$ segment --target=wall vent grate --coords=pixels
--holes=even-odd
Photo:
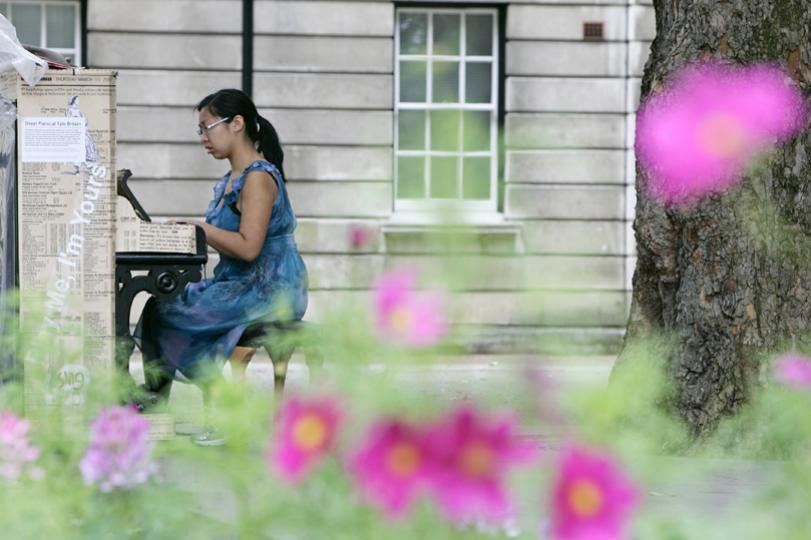
[[[603,22],[583,22],[583,36],[584,40],[595,41],[602,40],[604,36],[603,31]]]

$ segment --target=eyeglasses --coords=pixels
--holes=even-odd
[[[201,136],[205,133],[207,134],[209,130],[218,125],[225,122],[229,121],[232,117],[226,117],[212,123],[208,125],[203,125],[205,124],[198,125],[197,130],[198,135]]]

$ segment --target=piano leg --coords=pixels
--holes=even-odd
[[[124,256],[117,256],[116,278],[117,282],[116,315],[116,364],[120,374],[135,392],[137,386],[129,371],[129,360],[136,344],[130,332],[130,314],[132,302],[137,294],[143,290],[152,295],[148,303],[170,300],[183,291],[188,283],[199,281],[202,277],[202,265],[198,263],[190,264],[147,264],[140,258],[136,258],[128,264]],[[146,390],[151,393],[145,405],[152,405],[164,398],[168,398],[172,380],[158,366],[147,366],[148,362],[145,358],[144,363]],[[133,276],[132,271],[147,271],[146,275]],[[144,341],[148,341],[148,336],[144,336]]]
[[[141,289],[137,287],[138,283],[134,281],[128,268],[117,267],[116,272],[118,291],[116,302],[116,365],[120,375],[127,377],[135,384],[129,372],[129,360],[135,347],[135,343],[130,331],[129,324],[130,312],[133,299]]]

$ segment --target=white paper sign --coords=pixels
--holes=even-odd
[[[21,151],[21,158],[23,162],[43,162],[80,163],[86,160],[85,136],[86,138],[85,119],[80,117],[23,117],[22,122]]]

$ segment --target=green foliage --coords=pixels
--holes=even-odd
[[[519,509],[520,538],[536,538],[548,519],[558,449],[570,440],[610,451],[638,483],[642,505],[634,520],[634,537],[649,540],[808,538],[811,525],[807,510],[811,502],[811,392],[788,389],[769,381],[739,415],[724,422],[713,436],[696,443],[670,410],[671,390],[664,360],[671,346],[666,337],[627,345],[607,384],[564,384],[554,377],[541,385],[531,375],[548,369],[543,359],[532,359],[528,366],[513,364],[474,369],[447,364],[447,355],[455,350],[446,344],[418,349],[379,338],[369,304],[336,305],[324,315],[317,333],[308,337],[327,359],[325,367],[307,384],[294,382],[287,393],[336,396],[345,410],[346,420],[340,431],[336,454],[328,456],[300,484],[290,485],[271,473],[266,459],[269,442],[276,435],[278,402],[255,386],[224,382],[212,388],[212,407],[205,416],[191,387],[178,388],[168,411],[187,420],[209,424],[225,434],[226,446],[202,449],[181,436],[157,443],[153,453],[161,471],[160,477],[130,489],[104,493],[84,483],[78,466],[89,445],[89,425],[101,409],[125,398],[132,392],[132,383],[95,375],[82,403],[26,411],[20,395],[48,382],[34,367],[24,387],[19,381],[0,386],[0,409],[26,414],[33,424],[29,439],[43,451],[38,463],[45,471],[43,479],[0,480],[0,529],[7,538],[94,539],[228,538],[273,539],[460,539],[493,538],[495,533],[449,524],[429,498],[420,498],[404,520],[392,521],[361,499],[346,465],[368,425],[384,416],[422,423],[435,421],[460,400],[470,402],[487,411],[511,411],[520,419],[526,435],[546,447],[539,461],[509,478],[509,486]],[[59,345],[55,340],[28,340],[21,333],[19,344],[30,355],[52,356]],[[433,278],[453,280],[464,271],[451,260]],[[724,488],[738,474],[756,479]],[[713,499],[715,486],[726,495]]]
[[[572,399],[572,406],[576,419],[575,423],[583,427],[584,435],[601,444],[619,444],[631,451],[659,454],[671,454],[684,450],[689,443],[688,436],[684,426],[675,419],[669,407],[671,389],[665,369],[665,359],[669,345],[663,340],[651,340],[627,345],[620,360],[615,365],[610,383],[605,391],[575,394]]]

